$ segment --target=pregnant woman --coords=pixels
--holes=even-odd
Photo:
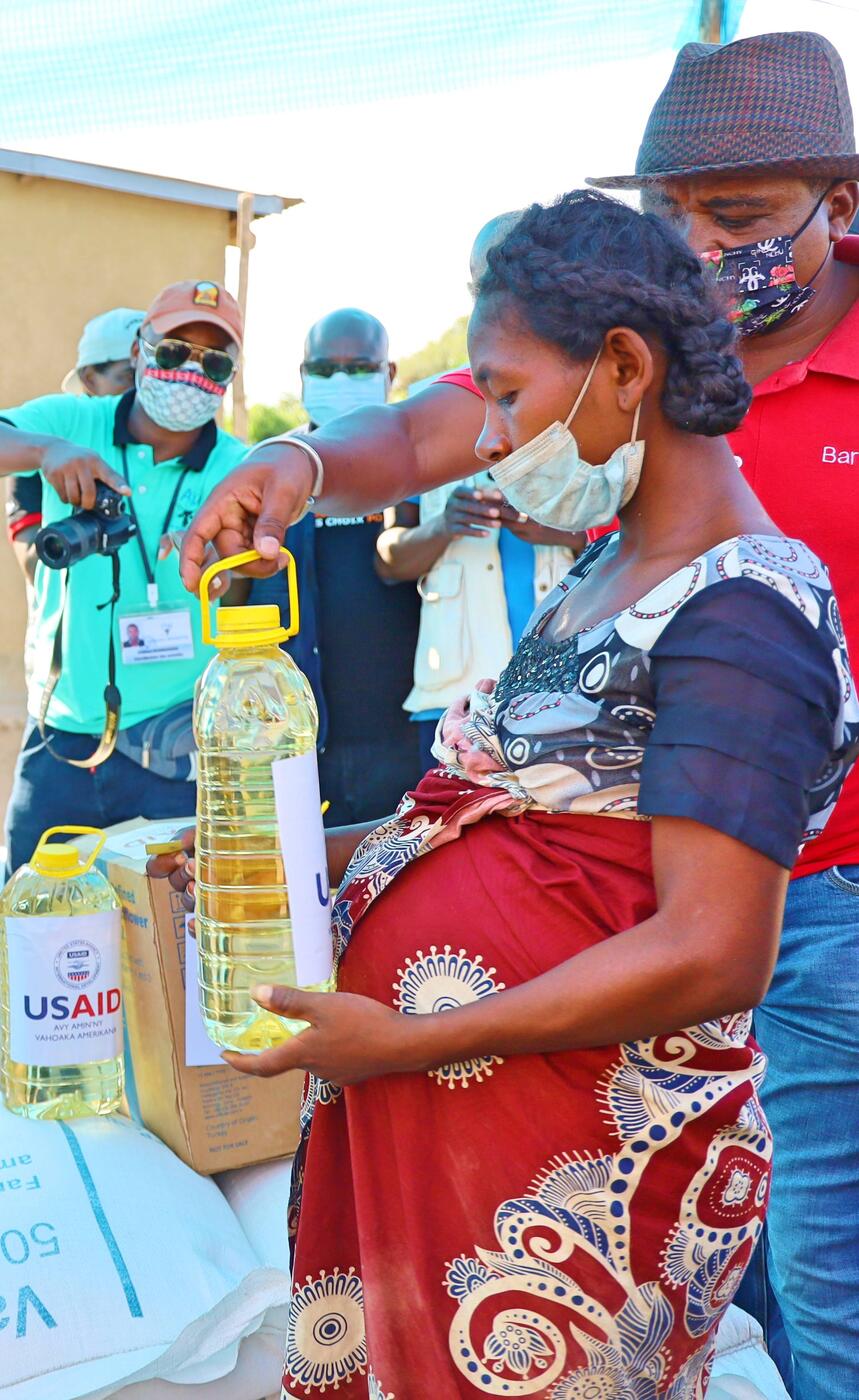
[[[716,1328],[736,1289],[765,1219],[772,1141],[756,1095],[766,1064],[750,1035],[748,1010],[763,997],[776,956],[785,890],[798,847],[822,829],[852,757],[857,710],[837,610],[824,566],[798,541],[783,537],[743,481],[722,435],[740,423],[750,398],[722,306],[699,261],[666,225],[592,192],[574,192],[550,207],[533,206],[492,253],[478,288],[469,332],[471,368],[487,404],[478,450],[511,505],[545,524],[574,532],[619,517],[620,529],[588,549],[533,617],[512,661],[441,719],[434,749],[439,766],[376,828],[330,834],[339,994],[259,988],[261,1003],[311,1023],[300,1037],[257,1058],[226,1056],[236,1067],[265,1076],[300,1066],[309,1070],[303,1147],[295,1170],[295,1277],[284,1382],[285,1395],[427,1400],[530,1396],[546,1400],[702,1400]],[[260,474],[282,470],[272,458],[238,471],[208,507],[208,533],[252,516]]]

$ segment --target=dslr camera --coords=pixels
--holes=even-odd
[[[81,560],[96,554],[108,556],[115,554],[136,532],[136,527],[126,510],[125,499],[103,482],[96,482],[96,505],[90,510],[76,509],[70,517],[57,523],[46,526],[39,531],[34,540],[37,555],[43,564],[52,569],[69,568]]]

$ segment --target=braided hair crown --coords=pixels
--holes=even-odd
[[[577,190],[564,195],[551,205],[532,204],[505,238],[488,253],[486,269],[476,288],[476,299],[500,295],[511,302],[536,337],[557,345],[575,361],[593,358],[610,328],[626,325],[646,337],[658,336],[666,351],[668,364],[661,403],[667,419],[686,432],[714,437],[736,429],[746,413],[752,396],[735,349],[736,335],[719,288],[693,252],[665,222],[652,214],[644,214],[595,190]]]

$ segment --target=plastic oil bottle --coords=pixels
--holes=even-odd
[[[198,757],[195,920],[198,946],[201,1008],[208,1035],[217,1046],[251,1053],[275,1046],[305,1026],[262,1010],[248,994],[255,985],[297,984],[289,902],[275,804],[272,762],[315,751],[318,728],[317,708],[308,680],[279,644],[298,631],[298,604],[294,560],[288,556],[290,629],[282,628],[277,604],[218,608],[213,636],[207,588],[217,571],[260,558],[254,550],[211,566],[201,580],[204,639],[219,649],[198,683],[193,715]],[[332,990],[328,982],[312,986],[315,991]]]
[[[121,975],[121,920],[119,900],[106,879],[93,865],[106,838],[93,828],[72,826],[45,831],[31,859],[14,874],[0,896],[0,1019],[0,1080],[6,1107],[25,1117],[47,1119],[67,1119],[113,1112],[122,1101],[124,1078]],[[85,857],[75,844],[47,842],[58,833],[99,835],[94,851]]]

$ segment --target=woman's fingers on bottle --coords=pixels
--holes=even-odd
[[[235,1052],[224,1051],[222,1057],[226,1062],[239,1071],[256,1077],[267,1078],[276,1076],[291,1070],[305,1068],[305,1048],[300,1044],[306,1032],[293,1037],[274,1048],[255,1055],[242,1054]]]
[[[191,592],[196,592],[203,572],[210,557],[210,546],[214,545],[218,557],[224,558],[247,549],[250,543],[252,524],[255,514],[251,505],[245,505],[239,498],[242,488],[237,479],[241,473],[239,469],[234,472],[211,493],[193,519],[184,534],[181,545],[180,572],[184,586]]]
[[[306,1020],[311,1020],[312,1002],[317,994],[304,992],[299,989],[282,985],[273,986],[260,984],[251,989],[251,997],[260,1005],[281,1015]]]

